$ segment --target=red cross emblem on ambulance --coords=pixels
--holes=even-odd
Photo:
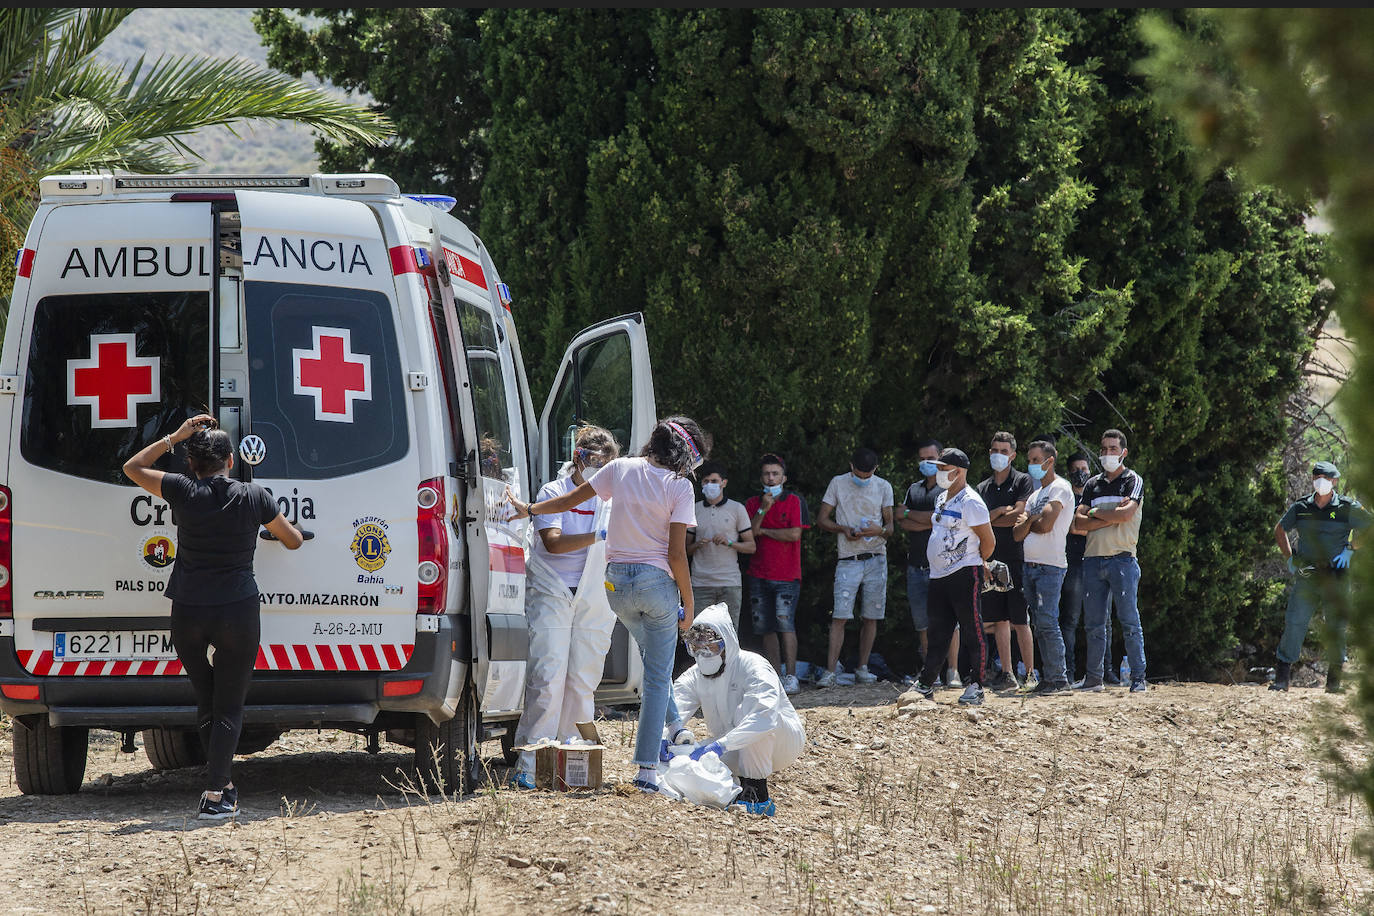
[[[156,357],[136,357],[136,334],[125,334],[94,334],[90,336],[90,358],[67,360],[67,403],[72,406],[89,406],[91,410],[91,427],[96,428],[136,427],[136,405],[143,403],[156,403],[160,401],[160,359]]]
[[[292,349],[294,393],[314,398],[316,420],[351,423],[354,419],[353,408],[356,400],[372,400],[370,356],[351,352],[351,332],[347,329],[313,326],[312,330],[313,350]]]

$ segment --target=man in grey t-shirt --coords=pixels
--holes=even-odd
[[[716,461],[709,461],[699,471],[703,499],[696,505],[697,526],[688,531],[687,553],[691,562],[691,580],[697,607],[703,608],[719,603],[726,604],[733,624],[738,632],[742,600],[741,571],[737,557],[742,554],[754,554],[756,547],[748,512],[741,503],[728,499],[724,495],[728,482],[725,465]]]
[[[838,475],[831,480],[823,498],[817,524],[821,529],[836,534],[838,558],[834,590],[834,606],[830,632],[827,668],[817,679],[817,687],[834,686],[839,655],[842,648],[846,622],[853,618],[856,599],[862,592],[860,637],[855,680],[861,684],[873,684],[877,678],[868,671],[868,662],[876,634],[877,622],[885,617],[887,578],[886,540],[894,534],[893,511],[893,491],[890,483],[875,474],[879,456],[871,449],[859,448],[852,455],[849,473]]]

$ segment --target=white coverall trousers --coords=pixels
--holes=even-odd
[[[600,540],[588,548],[588,559],[576,595],[564,585],[557,575],[532,552],[528,564],[526,611],[530,640],[526,679],[525,707],[516,732],[516,744],[532,744],[547,738],[562,741],[580,737],[575,724],[592,720],[595,712],[594,695],[602,677],[616,619],[606,601],[604,588],[605,546]],[[521,772],[534,773],[534,753],[521,752],[519,767]]]
[[[791,727],[791,723],[784,720],[773,731],[739,750],[727,750],[721,759],[737,777],[753,779],[767,779],[775,772],[784,768],[799,759],[804,749],[804,733]]]

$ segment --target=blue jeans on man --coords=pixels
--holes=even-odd
[[[1136,556],[1123,553],[1107,557],[1085,557],[1083,566],[1084,586],[1084,617],[1087,642],[1086,681],[1102,681],[1104,674],[1104,664],[1108,649],[1109,615],[1113,607],[1120,623],[1129,661],[1132,684],[1144,681],[1146,676],[1146,660],[1137,600],[1138,586],[1141,574]]]
[[[1026,561],[1023,567],[1022,588],[1041,656],[1043,680],[1051,684],[1062,686],[1067,684],[1065,648],[1059,622],[1060,597],[1067,569],[1063,567]]]

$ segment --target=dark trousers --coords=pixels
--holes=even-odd
[[[943,672],[946,656],[956,625],[961,633],[961,656],[966,646],[969,650],[970,676],[965,683],[980,683],[986,664],[986,651],[983,639],[980,600],[984,569],[980,566],[960,568],[946,577],[930,579],[928,598],[928,651],[920,682],[929,685]]]
[[[1066,674],[1069,681],[1076,681],[1076,637],[1081,618],[1084,591],[1082,558],[1069,557],[1067,570],[1060,596],[1060,606],[1059,623],[1065,647]]]
[[[260,640],[260,598],[256,596],[224,605],[189,605],[174,601],[172,606],[171,635],[180,660],[194,688],[198,706],[197,723],[200,740],[208,761],[207,786],[210,791],[218,791],[230,783],[232,761],[242,729],[244,704],[254,668]],[[214,646],[213,663],[207,660],[207,649]]]

